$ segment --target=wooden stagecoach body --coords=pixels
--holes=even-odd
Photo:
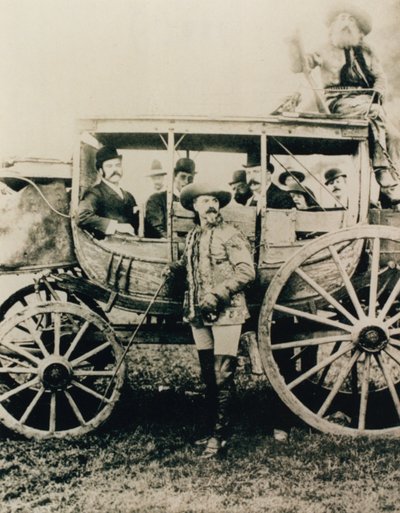
[[[257,277],[247,294],[253,316],[258,318],[259,351],[268,378],[284,402],[305,421],[323,431],[355,435],[400,436],[400,371],[387,364],[389,360],[400,368],[400,301],[400,228],[400,215],[391,211],[370,210],[371,170],[369,160],[367,120],[343,120],[334,116],[316,117],[290,115],[253,119],[170,118],[95,119],[79,122],[73,160],[71,192],[68,173],[47,183],[48,177],[30,177],[26,188],[18,192],[17,212],[34,214],[23,237],[17,237],[16,252],[0,255],[0,273],[46,270],[42,279],[8,299],[0,308],[0,379],[0,418],[9,428],[33,438],[75,436],[90,431],[107,418],[121,391],[124,368],[122,354],[106,314],[114,308],[158,316],[161,322],[152,323],[159,336],[151,341],[164,343],[167,327],[170,342],[175,326],[163,323],[168,316],[176,321],[182,305],[182,283],[163,282],[162,271],[167,264],[181,258],[186,235],[193,225],[193,214],[172,200],[173,168],[182,151],[193,158],[203,153],[248,155],[258,150],[262,169],[262,195],[266,189],[266,167],[268,159],[283,167],[281,157],[292,159],[291,167],[300,166],[318,185],[323,198],[322,170],[311,174],[301,159],[314,155],[318,158],[344,156],[352,163],[348,175],[351,191],[347,208],[324,208],[307,211],[249,207],[232,203],[222,210],[223,218],[245,232],[252,246]],[[164,152],[167,165],[167,202],[170,207],[166,239],[138,237],[110,236],[100,240],[76,226],[76,214],[83,191],[96,182],[95,153],[103,145],[111,145],[123,152]],[[386,420],[375,420],[374,413],[390,403],[395,410]],[[1,174],[4,181],[18,180],[18,170],[4,168]],[[0,243],[13,233],[11,222],[0,231]],[[350,424],[341,426],[334,414],[339,407]],[[33,293],[40,298],[32,307],[27,298]],[[139,179],[125,167],[126,178]],[[70,221],[65,217],[70,203]],[[213,170],[205,169],[206,180]]]

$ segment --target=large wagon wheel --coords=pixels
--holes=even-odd
[[[40,305],[26,307],[0,324],[0,421],[13,431],[32,438],[70,437],[79,436],[96,428],[108,418],[120,394],[124,379],[125,368],[123,364],[117,369],[122,352],[109,325],[98,315],[79,305],[56,302],[46,302]]]
[[[273,387],[286,405],[297,415],[310,425],[322,431],[340,434],[400,437],[400,229],[387,226],[361,226],[320,237],[302,248],[281,268],[271,282],[261,308],[259,322],[259,343],[261,356],[266,373]],[[355,273],[353,263],[346,260],[343,249],[364,242],[364,253]],[[290,302],[290,291],[302,289],[302,301]]]
[[[106,320],[106,316],[97,302],[90,297],[75,293],[70,293],[59,285],[57,281],[40,281],[36,284],[30,284],[19,289],[6,299],[0,306],[0,321],[15,314],[25,307],[34,306],[47,301],[55,301],[79,303],[86,306],[91,310],[98,314]]]

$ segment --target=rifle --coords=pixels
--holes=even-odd
[[[322,92],[318,88],[313,76],[312,76],[310,67],[306,56],[304,50],[302,39],[299,30],[296,30],[295,36],[292,40],[293,45],[295,46],[302,65],[302,71],[311,88],[313,91],[317,106],[319,112],[327,114],[331,114]]]

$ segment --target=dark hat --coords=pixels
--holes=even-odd
[[[192,175],[195,171],[195,163],[192,159],[188,158],[180,158],[176,163],[174,169],[175,173],[181,172],[192,173]]]
[[[248,168],[260,166],[261,164],[261,160],[259,151],[253,151],[247,154],[247,163],[243,165],[244,168]],[[273,173],[275,169],[273,165],[269,162],[267,162],[267,171]]]
[[[339,169],[337,168],[333,168],[328,170],[327,170],[324,175],[325,181],[325,185],[327,185],[338,177],[343,176],[343,177],[347,177],[347,174]]]
[[[246,175],[246,171],[242,169],[239,170],[233,172],[231,183],[230,181],[229,184],[230,185],[231,185],[239,183],[247,183]]]
[[[148,177],[164,175],[168,174],[164,171],[163,172],[162,166],[159,160],[155,159],[152,162],[150,170],[147,174]]]
[[[222,208],[227,205],[230,201],[232,196],[230,192],[223,190],[216,186],[212,186],[207,183],[200,183],[196,182],[183,187],[180,194],[180,201],[183,207],[189,210],[193,210],[193,200],[198,197],[204,195],[208,195],[213,196],[217,198],[219,202],[220,208]]]
[[[305,175],[303,172],[289,168],[283,172],[279,175],[278,181],[283,185],[285,185],[286,178],[290,176],[292,176],[299,182],[303,182],[305,179]]]
[[[326,25],[329,26],[335,19],[339,14],[343,13],[347,13],[354,17],[360,30],[366,35],[371,31],[372,27],[372,20],[369,14],[361,8],[350,2],[341,0],[341,1],[335,3],[335,4],[328,13],[326,20]]]
[[[113,147],[108,146],[104,146],[98,150],[96,154],[96,169],[99,170],[102,166],[105,161],[117,158],[122,159],[122,156],[118,154],[116,149]]]

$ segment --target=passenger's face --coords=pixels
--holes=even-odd
[[[182,188],[189,184],[193,182],[193,177],[192,173],[185,172],[181,171],[183,172],[178,172],[174,180],[174,185],[177,191],[179,192],[183,189]]]
[[[153,184],[153,186],[155,191],[161,191],[164,185],[164,181],[165,175],[156,175],[151,177]]]
[[[101,169],[102,171],[103,178],[107,181],[113,184],[118,185],[121,179],[123,174],[122,165],[122,159],[118,158],[114,158],[104,162]]]
[[[305,196],[303,194],[295,192],[291,192],[290,194],[295,205],[297,209],[302,210],[306,209],[308,208]]]
[[[255,166],[253,167],[246,168],[246,174],[247,182],[250,188],[253,193],[260,193],[261,189],[261,181],[262,173],[261,166]],[[266,173],[266,183],[267,187],[271,182],[272,175],[268,170]]]
[[[358,45],[362,38],[362,33],[358,27],[356,19],[348,13],[342,11],[334,20],[330,26],[330,35],[332,44],[340,48],[344,48]]]
[[[338,176],[327,184],[328,189],[330,190],[335,197],[340,198],[346,191],[347,182],[345,176]]]
[[[208,195],[203,195],[196,198],[193,203],[193,208],[198,214],[201,220],[205,220],[207,222],[211,224],[215,224],[220,209],[218,200],[216,197]]]

